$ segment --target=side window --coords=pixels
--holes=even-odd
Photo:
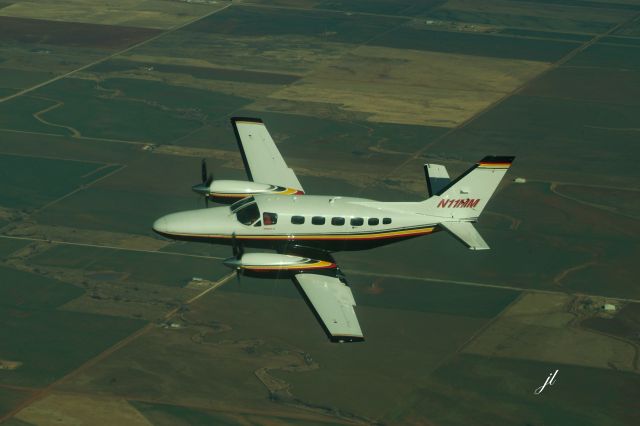
[[[390,224],[392,223],[392,219],[390,218],[383,218],[383,224]]]
[[[345,224],[345,218],[341,217],[333,217],[331,221],[331,224],[336,226],[340,226]]]
[[[303,216],[292,216],[291,219],[291,223],[294,224],[298,225],[300,224],[304,224],[305,220],[305,217]]]
[[[325,217],[319,216],[314,216],[311,221],[313,225],[324,225],[326,220],[325,221]]]
[[[275,213],[264,212],[266,213],[263,213],[263,221],[265,226],[274,225],[278,222],[277,221],[278,215]]]
[[[353,226],[362,226],[364,222],[364,219],[359,217],[354,217],[356,218],[351,218],[350,223]]]
[[[379,223],[379,219],[377,218],[369,218],[368,221],[368,225],[373,226],[378,225]]]

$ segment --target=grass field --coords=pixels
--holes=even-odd
[[[30,243],[29,241],[8,239],[0,239],[0,259],[3,259],[9,256],[14,252],[17,251],[26,246]]]
[[[87,48],[116,49],[129,46],[159,33],[157,30],[132,27],[126,27],[102,25],[98,27],[90,24],[61,22],[8,17],[0,17],[0,37],[3,41],[25,43],[34,43],[40,45],[56,45]]]
[[[215,10],[220,6],[216,4],[192,4],[188,5],[183,2],[166,2],[158,0],[121,0],[111,1],[108,8],[104,8],[101,2],[96,0],[67,0],[43,3],[37,1],[21,0],[12,2],[0,10],[0,16],[42,19],[66,22],[78,22],[83,23],[165,29],[194,19],[202,14]]]
[[[33,310],[52,309],[65,303],[83,294],[83,290],[70,284],[62,282],[46,277],[5,267],[0,267],[0,269],[3,279],[3,285],[0,289],[0,307],[7,309],[15,308],[23,310]]]
[[[194,276],[214,280],[228,271],[222,264],[205,259],[165,255],[153,253],[134,253],[123,251],[107,249],[67,246],[59,246],[31,259],[32,264],[53,267],[71,268],[85,272],[114,272],[123,274],[125,278],[117,281],[124,285],[139,282],[144,282],[178,287],[186,285]]]
[[[39,207],[50,201],[54,200],[71,191],[100,177],[105,172],[114,171],[104,164],[35,157],[28,157],[8,155],[0,155],[0,195],[0,205],[14,209],[31,209]]]
[[[0,388],[0,415],[3,416],[11,411],[19,404],[24,400],[28,399],[31,395],[31,393],[27,391],[22,391],[14,389]]]
[[[634,389],[638,386],[638,375],[633,374],[567,365],[559,366],[553,364],[516,360],[508,360],[466,355],[459,355],[437,370],[426,387],[415,393],[409,401],[414,406],[403,416],[391,420],[406,422],[420,422],[427,419],[426,412],[430,421],[455,425],[462,425],[471,422],[478,424],[506,425],[524,421],[532,424],[554,422],[596,425],[604,423],[617,425],[632,424],[637,420],[637,413],[632,409]],[[557,385],[547,389],[538,398],[532,391],[544,383],[544,379],[557,368],[559,369]],[[604,412],[597,407],[612,404],[620,408],[615,412]],[[604,397],[599,390],[603,386],[612,388]],[[455,411],[443,409],[453,403],[459,408]]]
[[[3,372],[3,383],[21,386],[44,386],[56,380],[142,326],[145,322],[136,320],[46,309],[23,310],[12,308],[0,308],[0,316],[4,325],[0,334],[3,344],[1,351],[2,358],[23,362],[23,366],[13,371]]]
[[[434,10],[429,11],[427,15],[429,18],[448,21],[456,21],[502,27],[530,28],[551,31],[562,31],[582,33],[599,33],[607,31],[620,21],[628,16],[629,10],[616,8],[614,4],[609,8],[602,8],[592,7],[595,2],[574,2],[578,4],[564,4],[560,1],[556,4],[548,4],[544,7],[532,8],[527,3],[501,0],[491,0],[480,4],[471,0],[448,0],[446,4]],[[640,10],[631,4],[629,9]]]

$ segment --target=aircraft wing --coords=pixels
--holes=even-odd
[[[294,280],[299,284],[332,340],[337,341],[360,341],[364,340],[362,332],[354,310],[355,302],[350,288],[338,278],[324,275],[309,273],[300,273],[295,275]]]
[[[300,191],[304,191],[293,170],[287,166],[262,120],[255,118],[247,118],[235,117],[231,120],[248,177],[251,181],[293,189]]]

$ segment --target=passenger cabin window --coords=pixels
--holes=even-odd
[[[383,224],[390,224],[392,223],[392,219],[390,218],[383,218]]]
[[[319,216],[314,216],[311,221],[313,225],[324,225],[326,220],[325,217]]]
[[[260,219],[260,213],[256,203],[252,203],[241,207],[236,213],[237,220],[241,223],[245,225],[251,225]]]
[[[333,217],[331,221],[331,224],[337,226],[341,226],[345,224],[345,218],[341,217]]]
[[[363,218],[355,217],[356,218],[351,218],[350,222],[351,226],[362,226],[364,222],[364,220]]]
[[[377,218],[369,218],[368,221],[368,225],[373,226],[378,225],[379,223],[379,219]]]
[[[297,225],[306,223],[305,222],[305,217],[303,216],[292,216],[291,219],[291,223]]]
[[[263,213],[263,221],[265,226],[268,226],[277,224],[277,220],[278,216],[276,213],[272,213],[267,212]]]

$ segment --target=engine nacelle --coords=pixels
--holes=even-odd
[[[337,266],[334,262],[298,256],[272,253],[247,253],[238,258],[234,257],[227,259],[223,262],[226,266],[244,273],[248,275],[260,275],[264,276],[290,274],[294,274],[302,272],[333,273],[337,273]]]
[[[209,192],[208,196],[215,201],[223,203],[232,203],[240,199],[250,196],[258,194],[291,195],[300,195],[305,193],[296,189],[248,181],[224,180],[214,180],[209,187]]]

